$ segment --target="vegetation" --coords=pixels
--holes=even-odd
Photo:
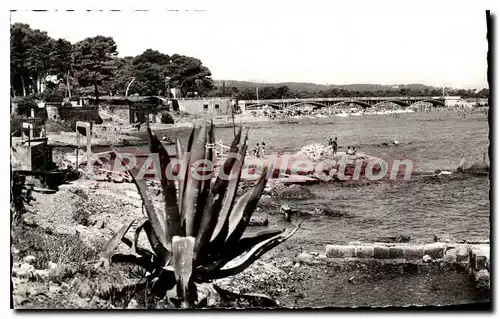
[[[135,79],[129,90],[128,94],[152,95],[163,94],[168,86],[179,88],[184,96],[191,92],[196,92],[200,95],[212,88],[213,83],[210,70],[202,64],[200,60],[193,57],[176,54],[171,56],[149,48],[136,57],[118,57],[118,49],[113,38],[100,35],[88,38],[73,44],[63,39],[53,39],[44,31],[31,29],[28,24],[16,23],[11,26],[10,46],[11,50],[11,96],[26,96],[31,95],[48,100],[58,100],[75,95],[88,95],[92,94],[98,97],[107,94],[124,95],[129,83]]]
[[[371,96],[439,96],[443,94],[442,88],[427,86],[421,84],[395,85],[358,84],[346,85],[322,85],[310,83],[278,83],[274,84],[237,81],[212,81],[210,70],[197,58],[176,54],[168,55],[153,49],[148,49],[136,57],[118,57],[118,49],[113,38],[99,35],[72,44],[64,39],[53,39],[46,32],[32,29],[27,24],[17,23],[11,25],[11,96],[23,96],[32,95],[50,101],[60,101],[64,98],[74,95],[93,95],[97,97],[104,95],[123,95],[128,94],[151,95],[165,95],[167,87],[180,89],[182,97],[199,96],[222,96],[240,99],[257,99],[256,87],[259,87],[259,99],[303,98],[310,97]],[[466,98],[488,98],[489,89],[471,90],[445,88],[446,95],[456,95]]]
[[[202,297],[198,294],[201,285],[209,283],[215,279],[231,276],[241,272],[261,256],[294,234],[298,227],[290,231],[267,231],[252,237],[242,237],[267,182],[267,171],[263,172],[253,188],[236,200],[236,196],[247,148],[247,137],[240,143],[242,135],[241,127],[231,146],[231,152],[239,155],[241,159],[228,158],[221,169],[226,176],[237,176],[228,180],[218,176],[212,185],[210,178],[206,180],[194,179],[189,169],[181,173],[178,196],[174,179],[167,178],[166,170],[171,161],[169,155],[155,135],[148,129],[150,151],[154,154],[158,154],[161,173],[161,183],[165,204],[164,213],[156,211],[153,204],[148,196],[146,182],[133,178],[147,212],[147,219],[141,221],[135,232],[133,241],[124,236],[136,220],[127,222],[108,242],[100,256],[102,261],[97,265],[107,264],[110,259],[114,262],[126,262],[141,266],[149,273],[142,287],[149,287],[151,293],[158,296],[172,295],[167,291],[173,291],[174,297],[168,298],[172,303],[186,307],[203,305]],[[177,156],[191,167],[199,160],[213,160],[213,150],[205,147],[207,143],[215,142],[213,123],[208,131],[204,125],[198,133],[198,141],[194,142],[194,127],[187,146],[184,150],[177,137]],[[152,250],[148,250],[138,246],[138,237],[143,230],[146,234]],[[130,254],[113,254],[121,240],[130,247]],[[222,291],[219,287],[212,291]],[[188,154],[185,160],[182,154]]]
[[[273,84],[265,83],[258,83],[242,81],[215,81],[215,88],[209,93],[213,96],[229,96],[244,100],[248,100],[257,99],[257,87],[258,89],[259,99],[311,98],[342,97],[365,96],[383,97],[404,96],[441,96],[444,89],[420,84],[398,85],[357,84],[347,85],[322,85],[310,83],[277,83]],[[445,88],[445,94],[451,96],[460,96],[464,98],[487,98],[489,94],[489,89],[483,89],[478,91],[470,89],[469,90],[461,89]]]
[[[170,113],[165,111],[161,113],[161,123],[164,124],[174,124],[175,122],[174,118],[173,117]]]

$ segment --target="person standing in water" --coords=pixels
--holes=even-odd
[[[265,156],[266,146],[265,142],[262,142],[261,152],[260,154],[261,156]]]
[[[335,137],[331,144],[333,149],[333,154],[336,155],[337,153],[338,144],[337,141],[337,137]]]

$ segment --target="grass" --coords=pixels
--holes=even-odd
[[[71,264],[76,272],[85,269],[88,261],[97,259],[98,252],[101,247],[91,247],[83,243],[78,234],[71,235],[67,234],[56,234],[45,231],[38,227],[34,228],[28,228],[21,225],[19,226],[13,226],[14,235],[12,239],[12,245],[19,250],[19,259],[29,255],[33,255],[36,259],[33,266],[38,269],[46,269],[49,265],[49,261],[58,264]]]

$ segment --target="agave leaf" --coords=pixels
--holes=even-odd
[[[192,151],[193,144],[195,131],[195,126],[193,126],[189,138],[187,147],[186,152],[180,151],[182,154],[182,159],[181,157],[182,163],[181,169],[179,172],[179,203],[180,209],[181,223],[185,228],[185,223],[184,208],[183,208],[187,182],[189,173],[190,171],[188,166],[189,166],[190,155]],[[180,143],[180,139],[178,139],[177,148],[178,150],[183,147]],[[184,169],[184,171],[181,170]]]
[[[245,269],[264,254],[270,250],[283,242],[292,236],[300,228],[300,224],[292,230],[288,234],[287,235],[285,231],[256,245],[242,257],[235,260],[226,265],[222,269],[213,272],[209,275],[211,279],[217,279],[235,275],[239,273]]]
[[[136,220],[135,219],[130,222],[124,224],[118,232],[114,234],[110,240],[108,241],[103,250],[99,255],[99,262],[97,263],[95,267],[99,267],[103,264],[106,264],[106,266],[111,256],[112,256],[113,252],[120,243],[122,239]]]
[[[148,128],[148,130],[150,141],[150,149],[152,153],[157,153],[159,156],[161,171],[161,183],[165,204],[165,216],[164,223],[166,248],[171,250],[171,243],[172,237],[177,235],[182,236],[183,234],[180,221],[179,210],[177,203],[177,192],[175,182],[173,179],[169,179],[167,175],[167,169],[170,163],[170,156],[154,133]]]
[[[200,223],[200,229],[197,235],[195,246],[194,255],[195,264],[199,265],[199,264],[203,263],[203,260],[211,251],[207,248],[210,243],[210,238],[212,237],[215,227],[217,224],[228,183],[227,179],[217,176],[216,180],[213,185],[209,194],[204,214]],[[227,177],[230,173],[237,159],[233,157],[229,157],[225,162],[223,166],[224,173]],[[238,145],[241,139],[242,128],[241,127],[238,133],[233,140],[230,149],[230,153],[236,153],[238,150]],[[210,136],[213,132],[213,122],[211,130],[209,134],[210,143],[214,142],[215,138]]]
[[[162,263],[167,264],[168,264],[171,258],[171,255],[170,255],[168,250],[163,245],[155,233],[154,229],[152,227],[152,223],[148,220],[143,224],[143,228],[146,234],[151,247],[158,258],[161,259]]]
[[[200,191],[201,183],[199,179],[193,177],[191,170],[194,163],[204,158],[206,145],[206,125],[203,125],[198,135],[198,140],[194,146],[193,152],[190,157],[187,178],[187,182],[185,190],[185,196],[183,199],[183,213],[185,220],[185,232],[186,236],[196,236],[194,224],[195,220],[197,199]]]
[[[202,217],[200,228],[196,238],[195,246],[194,251],[194,260],[196,265],[203,261],[203,257],[207,256],[210,251],[209,249],[205,249],[209,246],[211,236],[215,227],[222,207],[223,198],[222,194],[210,192],[207,206],[206,211]],[[204,254],[200,256],[201,252]]]
[[[149,271],[150,270],[154,268],[154,262],[146,257],[142,256],[138,256],[133,254],[115,254],[111,256],[111,261],[114,263],[129,263],[137,265]]]
[[[201,224],[204,213],[208,203],[207,199],[208,199],[210,193],[210,189],[211,181],[213,173],[213,149],[206,147],[205,150],[205,154],[204,158],[209,166],[206,168],[211,168],[207,175],[204,171],[205,180],[200,181],[200,188],[199,193],[197,199],[196,212],[193,225],[193,230],[194,234],[198,234]],[[207,134],[207,143],[212,144],[215,142],[213,121],[212,121]]]
[[[254,236],[250,237],[246,237],[241,239],[236,246],[231,249],[224,249],[215,262],[213,261],[207,265],[198,266],[198,278],[202,281],[206,280],[210,281],[210,278],[206,279],[206,275],[218,270],[228,262],[233,259],[241,255],[245,252],[249,250],[256,245],[270,238],[282,233],[287,230],[279,231],[281,230],[270,230],[261,232]]]
[[[147,220],[143,220],[141,224],[136,228],[134,235],[134,239],[132,243],[131,249],[131,253],[136,256],[139,256],[138,251],[138,240],[140,233],[141,232],[143,228],[145,223],[149,221],[146,219]]]
[[[226,195],[224,199],[222,210],[219,217],[211,238],[212,245],[218,246],[223,243],[226,238],[228,229],[228,220],[229,214],[232,208],[237,191],[239,183],[241,177],[241,173],[244,165],[244,161],[247,148],[248,131],[239,152],[240,158],[241,160],[235,163],[236,164],[232,167],[231,174],[236,173],[236,178],[230,179],[228,186]]]
[[[164,215],[156,210],[147,192],[147,186],[144,180],[137,180],[130,170],[129,171],[131,177],[137,188],[143,204],[145,206],[148,219],[151,221],[154,230],[158,238],[164,247],[167,247],[165,231],[165,223],[161,221],[165,220]],[[123,159],[121,155],[118,150],[111,146],[112,150],[116,153],[117,158],[121,160]]]
[[[152,252],[140,247],[136,247],[136,250],[138,254],[144,257],[148,258],[148,260],[152,260],[157,259],[159,258],[153,253]],[[124,236],[122,239],[122,242],[126,244],[129,248],[132,248],[133,242],[133,241],[128,238]]]
[[[229,151],[231,153],[237,153],[238,151],[238,146],[240,142],[242,133],[242,128],[241,126],[237,134],[233,140]],[[224,162],[223,167],[223,171],[225,175],[229,175],[236,160],[236,158],[232,157],[230,157]],[[226,184],[227,186],[227,180],[226,182],[225,180]]]
[[[193,253],[195,241],[195,238],[191,236],[186,237],[174,236],[172,240],[173,256],[173,263],[175,275],[177,283],[177,293],[179,298],[185,302],[191,303],[193,295],[191,290],[193,267]]]
[[[228,233],[226,241],[230,246],[238,242],[247,226],[250,219],[264,190],[267,180],[267,169],[264,170],[253,189],[248,192],[239,199],[231,211],[229,218]]]
[[[179,212],[181,221],[182,223],[182,203],[184,191],[184,180],[181,172],[182,168],[182,164],[181,165],[177,175],[178,183],[178,198]],[[176,134],[176,151],[177,159],[182,162],[183,162],[184,155],[183,146],[178,134]]]
[[[239,302],[243,299],[245,304],[248,303],[253,307],[266,308],[274,308],[280,306],[277,302],[269,297],[263,294],[241,294],[232,292],[228,290],[222,288],[216,285],[213,285],[214,289],[220,296],[222,300],[226,301],[234,301]]]
[[[134,177],[133,180],[136,185],[145,207],[148,219],[151,223],[151,224],[156,236],[162,245],[166,248],[168,247],[166,240],[165,229],[163,228],[165,224],[161,222],[164,220],[164,215],[160,212],[156,210],[152,202],[147,193],[147,186],[144,180],[136,180]]]
[[[282,231],[278,230],[271,230],[265,231],[259,233],[254,236],[250,237],[245,237],[240,240],[235,250],[227,252],[227,256],[232,259],[240,255],[254,246],[268,239],[283,233],[285,230]]]

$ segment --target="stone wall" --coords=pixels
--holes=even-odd
[[[46,109],[47,117],[52,120],[61,120],[70,122],[83,121],[88,122],[92,122],[96,124],[101,124],[102,120],[99,115],[98,108],[94,106],[74,107],[65,107],[53,105],[46,105]]]
[[[388,259],[397,259],[409,261],[421,261],[425,262],[438,261],[453,264],[459,264],[466,268],[473,277],[479,287],[489,289],[490,285],[490,248],[489,241],[484,241],[473,244],[451,243],[443,243],[439,242],[423,244],[397,243],[368,243],[352,242],[347,245],[326,245],[326,258],[365,258]],[[301,259],[307,259],[308,257],[304,255]]]
[[[130,114],[129,105],[125,104],[117,105],[103,104],[105,105],[99,105],[99,111],[104,113],[103,116],[108,116],[115,117],[122,121],[126,123],[130,123]]]

